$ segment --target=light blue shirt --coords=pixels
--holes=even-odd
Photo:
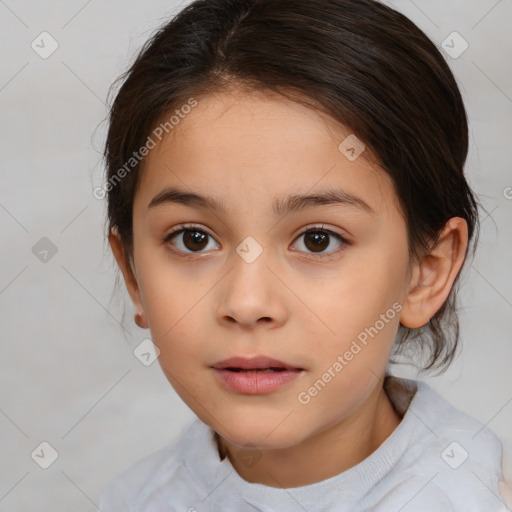
[[[240,477],[227,458],[220,459],[213,430],[197,418],[184,432],[177,441],[142,459],[114,479],[101,493],[99,507],[104,512],[375,512],[505,512],[509,510],[501,499],[497,483],[503,478],[501,468],[502,446],[496,435],[476,420],[451,406],[423,382],[386,376],[385,389],[396,409],[403,418],[400,424],[378,449],[358,464],[335,476],[320,482],[300,487],[282,489],[248,482]]]

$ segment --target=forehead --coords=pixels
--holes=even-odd
[[[140,207],[147,207],[152,198],[167,187],[175,186],[212,197],[236,199],[252,200],[252,208],[265,200],[295,193],[315,192],[336,187],[358,196],[377,210],[387,209],[390,203],[396,204],[392,179],[374,161],[368,150],[354,161],[348,159],[338,148],[347,138],[354,140],[350,130],[329,116],[275,94],[253,92],[227,91],[196,98],[198,104],[187,114],[182,114],[169,132],[144,159],[136,200]]]

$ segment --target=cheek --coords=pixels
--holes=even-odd
[[[207,283],[198,279],[192,272],[187,271],[186,265],[173,263],[160,251],[140,250],[137,262],[139,287],[141,298],[150,327],[153,342],[161,351],[161,358],[176,362],[200,352],[200,340],[205,338],[202,332],[204,320],[206,317],[204,296],[208,293]]]
[[[167,323],[170,324],[175,317],[183,316],[187,304],[192,301],[197,294],[200,282],[194,272],[188,270],[187,265],[172,259],[167,249],[162,245],[149,237],[142,238],[135,250],[135,258],[139,287],[142,301],[147,314],[154,317],[155,323],[167,316]]]
[[[338,273],[334,274],[313,294],[309,293],[308,304],[311,310],[317,312],[322,322],[317,321],[315,327],[325,334],[321,339],[321,359],[334,362],[337,356],[343,354],[347,351],[357,352],[353,359],[359,362],[350,366],[368,365],[379,366],[381,361],[387,357],[392,347],[398,327],[402,298],[401,294],[403,281],[406,271],[406,258],[390,246],[384,251],[381,245],[375,244],[374,248],[366,246],[359,254],[353,254],[345,260]],[[353,342],[363,348],[360,352]]]
[[[378,319],[380,314],[390,308],[394,300],[396,288],[393,270],[385,262],[377,263],[371,258],[362,258],[354,257],[352,262],[345,262],[338,272],[332,274],[323,286],[317,286],[315,293],[311,293],[311,284],[309,284],[309,292],[306,296],[308,305],[310,304],[313,311],[318,311],[320,316],[331,330],[338,334],[345,332],[352,332],[357,328],[363,326]]]

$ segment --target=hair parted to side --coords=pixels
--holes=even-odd
[[[110,109],[109,128],[104,152],[108,181],[127,163],[162,119],[194,98],[225,90],[229,87],[275,93],[329,115],[347,127],[363,142],[385,172],[391,175],[407,227],[411,261],[416,260],[437,242],[441,229],[451,217],[461,217],[467,221],[469,243],[473,239],[473,254],[477,244],[479,228],[478,203],[463,173],[468,150],[468,129],[466,111],[454,76],[438,49],[418,27],[402,14],[374,0],[195,0],[156,32],[144,45],[130,69],[117,80],[123,82]],[[460,272],[448,298],[428,324],[416,330],[400,325],[394,353],[399,354],[407,345],[430,355],[422,370],[439,368],[443,372],[453,360],[459,340],[459,324],[456,304]],[[133,255],[132,207],[143,161],[108,190],[108,231],[116,227],[128,255]]]

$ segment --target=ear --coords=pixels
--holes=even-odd
[[[465,260],[468,241],[468,232],[466,220],[458,217],[453,217],[445,224],[437,242],[427,255],[414,265],[411,280],[400,318],[400,323],[409,328],[419,328],[427,324],[447,299],[456,278]]]
[[[113,228],[109,235],[109,244],[119,267],[123,275],[127,290],[135,307],[135,321],[138,326],[142,328],[149,328],[148,322],[140,296],[138,283],[132,267],[132,263],[129,256],[126,252],[117,229]]]

